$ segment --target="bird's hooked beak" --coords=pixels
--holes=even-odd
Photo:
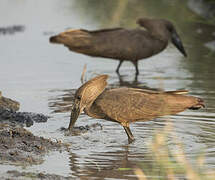
[[[55,36],[50,37],[49,41],[51,42],[49,43],[57,43],[58,41],[58,36],[57,35]]]
[[[75,123],[79,116],[86,107],[90,107],[91,105],[95,100],[104,90],[107,84],[106,79],[107,81],[108,76],[106,75],[100,75],[93,78],[91,79],[85,83],[79,88],[77,90],[75,94],[75,98],[73,106],[71,110],[70,123],[68,129],[71,131]]]
[[[184,48],[181,40],[179,36],[175,30],[174,29],[171,36],[171,40],[172,42],[179,51],[186,57],[187,57],[187,54]]]
[[[83,110],[84,109],[80,107],[80,101],[75,101],[74,103],[71,111],[70,122],[68,129],[71,131],[76,121]]]

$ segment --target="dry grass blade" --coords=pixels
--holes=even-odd
[[[176,180],[180,179],[197,180],[210,180],[215,179],[215,174],[214,170],[208,170],[205,166],[204,162],[205,158],[204,154],[199,154],[202,156],[195,157],[191,160],[195,160],[196,163],[191,163],[184,150],[184,146],[182,142],[178,139],[174,132],[173,126],[171,122],[167,119],[167,123],[164,128],[154,133],[154,137],[151,143],[148,144],[149,151],[151,155],[145,157],[145,159],[152,164],[142,163],[140,167],[134,169],[134,173],[138,180],[144,180],[151,179],[155,180],[160,179]],[[168,144],[168,140],[170,137],[175,147],[176,148],[171,148]]]
[[[138,179],[139,180],[147,180],[146,176],[143,171],[139,168],[135,168],[134,171]]]
[[[85,78],[86,68],[86,63],[83,68],[83,70],[81,76],[81,81],[82,85],[86,80]]]

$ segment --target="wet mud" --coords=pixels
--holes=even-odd
[[[0,123],[6,123],[11,125],[14,126],[18,124],[24,126],[24,125],[28,127],[32,126],[34,122],[38,122],[36,123],[43,122],[47,122],[47,121],[49,117],[44,115],[40,113],[24,112],[16,112],[18,111],[20,107],[20,103],[16,101],[6,97],[2,96],[1,90],[0,92]]]
[[[22,179],[29,180],[35,179],[52,180],[69,180],[73,178],[69,177],[66,177],[58,175],[52,174],[37,173],[29,172],[19,172],[15,170],[13,171],[7,171],[6,175],[4,175],[8,177],[7,178],[5,177],[1,177],[2,180],[11,180],[15,178],[15,179],[20,180],[24,180]]]
[[[48,139],[41,137],[34,136],[32,133],[21,127],[15,126],[17,127],[13,127],[8,124],[4,124],[0,123],[0,164],[4,164],[19,165],[24,166],[36,164],[39,164],[43,162],[43,157],[45,154],[51,150],[62,150],[65,145],[59,142],[54,142]]]
[[[0,90],[0,109],[2,108],[9,109],[13,111],[18,111],[20,107],[20,103],[16,101],[6,97],[2,96],[2,92]]]
[[[28,127],[32,126],[34,123],[35,122],[39,123],[42,122],[47,122],[47,121],[49,117],[44,115],[40,113],[24,112],[15,112],[15,111],[3,108],[0,108],[0,122],[10,124],[12,126],[14,126],[18,124],[24,126],[24,125]]]
[[[103,126],[99,123],[94,123],[90,125],[81,126],[77,126],[73,127],[72,131],[70,131],[66,128],[62,127],[61,128],[60,130],[65,133],[63,134],[66,136],[71,136],[83,134],[88,132],[89,131],[96,131],[103,130]]]
[[[60,150],[64,146],[60,143],[49,140],[42,137],[35,136],[27,130],[22,127],[26,126],[29,127],[35,122],[47,122],[48,116],[41,114],[34,113],[28,112],[16,112],[19,108],[20,104],[16,101],[2,96],[0,91],[0,164],[8,164],[26,166],[26,165],[39,164],[43,162],[43,158],[44,154],[51,150]]]

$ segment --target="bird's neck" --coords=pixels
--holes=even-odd
[[[155,39],[164,43],[168,43],[168,42],[170,38],[170,36],[167,32],[163,31],[154,30],[149,32],[151,36]]]
[[[97,99],[89,105],[85,107],[84,111],[88,116],[98,119],[107,119],[106,114],[105,114],[97,101]]]
[[[88,116],[92,117],[91,114],[92,114],[90,110],[90,107],[92,106],[89,106],[85,107],[84,111]]]
[[[97,107],[96,109],[94,105],[93,107],[93,104],[89,106],[87,106],[84,110],[84,112],[89,116],[94,118],[103,119],[103,116],[100,115],[103,115],[99,112],[98,111]]]
[[[157,48],[154,48],[153,54],[155,54],[159,53],[164,50],[167,46],[168,44],[168,40],[163,40],[155,39],[153,44],[155,45],[153,46]]]

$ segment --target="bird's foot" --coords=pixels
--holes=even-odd
[[[133,138],[128,138],[128,144],[130,144],[136,140]]]

